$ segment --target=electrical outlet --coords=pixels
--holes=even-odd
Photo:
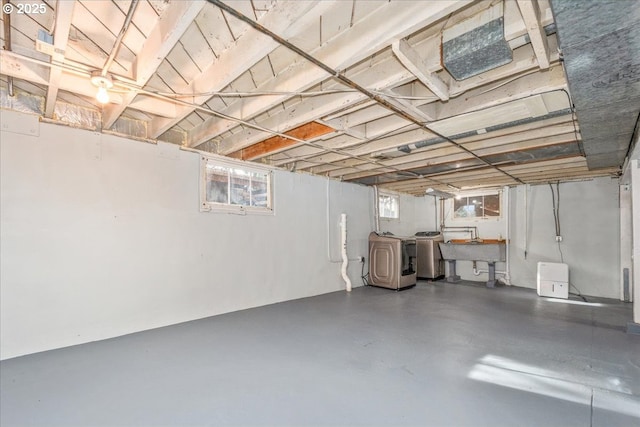
[[[555,235],[555,241],[558,242],[562,242],[562,237],[561,235],[557,235],[556,237]]]
[[[359,256],[361,257],[358,257],[360,263],[365,263],[365,258],[363,256]]]

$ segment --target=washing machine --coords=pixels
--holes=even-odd
[[[424,231],[415,233],[417,252],[417,277],[424,279],[436,279],[444,276],[445,272],[444,267],[444,261],[441,255],[439,243],[444,241],[442,233],[438,231]]]
[[[380,234],[373,232],[369,234],[369,276],[368,283],[373,286],[397,290],[405,289],[415,286],[417,282],[416,258],[416,239],[413,237],[402,237],[389,234]]]

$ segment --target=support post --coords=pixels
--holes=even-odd
[[[449,264],[449,274],[446,278],[447,282],[454,283],[459,282],[461,278],[459,277],[461,276],[456,275],[456,260],[447,260]]]
[[[495,269],[495,262],[488,262],[488,280],[486,283],[486,287],[489,288],[494,288],[496,284]]]

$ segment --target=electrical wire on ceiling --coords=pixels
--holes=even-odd
[[[564,89],[558,89],[566,95],[568,101],[572,116],[572,124],[573,124],[575,140],[579,151],[582,157],[586,157],[583,146],[581,136],[577,128],[576,124],[578,120],[577,118],[575,104],[574,106],[573,100],[568,90]],[[566,70],[564,70],[564,64],[562,61],[561,64],[566,76]]]
[[[212,97],[216,96],[222,98],[249,97],[272,96],[288,96],[313,97],[332,94],[349,93],[360,93],[354,89],[332,89],[317,91],[298,91],[294,92],[280,91],[226,92],[218,91],[183,93],[157,91],[150,89],[144,89],[145,93],[151,93],[168,98],[189,98],[205,96]],[[397,94],[387,91],[372,91],[372,93],[395,99],[418,101],[431,101],[440,99],[434,96],[414,96]],[[126,89],[115,89],[111,92],[120,93],[141,92],[142,89],[133,85],[126,85]]]
[[[245,126],[267,133],[284,138],[325,151],[361,161],[368,164],[372,164],[390,171],[395,172],[417,178],[425,178],[423,176],[412,172],[403,170],[392,166],[385,165],[374,159],[349,153],[343,150],[328,148],[316,143],[297,138],[287,134],[263,127],[253,123],[221,113],[204,106],[183,101],[179,99],[169,99],[178,104],[191,107],[196,110],[210,114],[226,120],[232,121]],[[55,63],[51,63],[37,59],[25,57],[21,55],[15,55],[25,60],[51,68],[58,67],[66,69],[64,65]],[[142,89],[138,89],[139,93],[160,99],[167,100],[167,97]],[[73,73],[86,77],[91,77],[89,73],[83,70],[73,69]],[[116,80],[113,85],[123,87],[127,87],[127,83],[120,82]],[[445,185],[438,180],[430,178],[426,178],[434,184]]]
[[[512,78],[495,85],[480,92],[479,92],[478,96],[492,91],[513,82],[519,79],[527,76],[533,74],[539,73],[539,69],[536,69],[521,73]],[[558,63],[554,63],[550,64],[548,70],[560,65],[559,61]],[[461,93],[455,96],[463,95]]]
[[[56,24],[58,20],[58,4],[60,0],[56,0],[54,7],[54,12],[53,23],[51,29],[48,33],[50,36],[54,36],[56,25]]]
[[[361,140],[356,143],[346,146],[338,147],[341,149],[355,149],[366,145],[373,142],[386,138],[395,133],[407,128],[416,126],[411,123],[383,133],[374,137],[368,138],[364,140]],[[313,153],[305,156],[301,156],[293,157],[286,152],[276,153],[286,157],[289,159],[297,161],[304,161],[318,166],[323,165],[329,166],[333,164],[330,162],[315,162],[310,159],[319,155],[319,153]],[[285,163],[288,162],[282,159],[275,162]]]
[[[417,118],[400,108],[388,102],[381,96],[374,93],[360,85],[348,77],[341,71],[332,68],[285,39],[279,36],[260,24],[230,6],[219,0],[207,0],[220,9],[234,16],[238,19],[271,38],[278,43],[299,55],[311,63],[322,69],[334,78],[350,87],[354,88],[380,105],[406,120],[412,122],[442,138],[462,151],[466,153],[511,179],[520,184],[525,184],[522,180],[512,175],[460,144],[443,134],[429,127],[421,120]]]
[[[101,71],[101,74],[103,77],[107,75],[109,69],[114,60],[122,45],[122,41],[127,31],[137,7],[139,0],[132,0],[127,13],[122,27],[114,43],[114,46],[103,67]]]

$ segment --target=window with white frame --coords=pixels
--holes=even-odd
[[[399,196],[395,195],[387,194],[379,194],[378,200],[379,204],[379,216],[382,218],[386,218],[395,219],[399,218]]]
[[[202,156],[201,161],[201,211],[239,211],[243,213],[272,213],[272,191],[271,187],[272,173],[270,169],[225,160]]]
[[[486,194],[463,196],[457,196],[454,200],[454,218],[493,218],[500,217],[500,193],[495,193],[493,194]]]

